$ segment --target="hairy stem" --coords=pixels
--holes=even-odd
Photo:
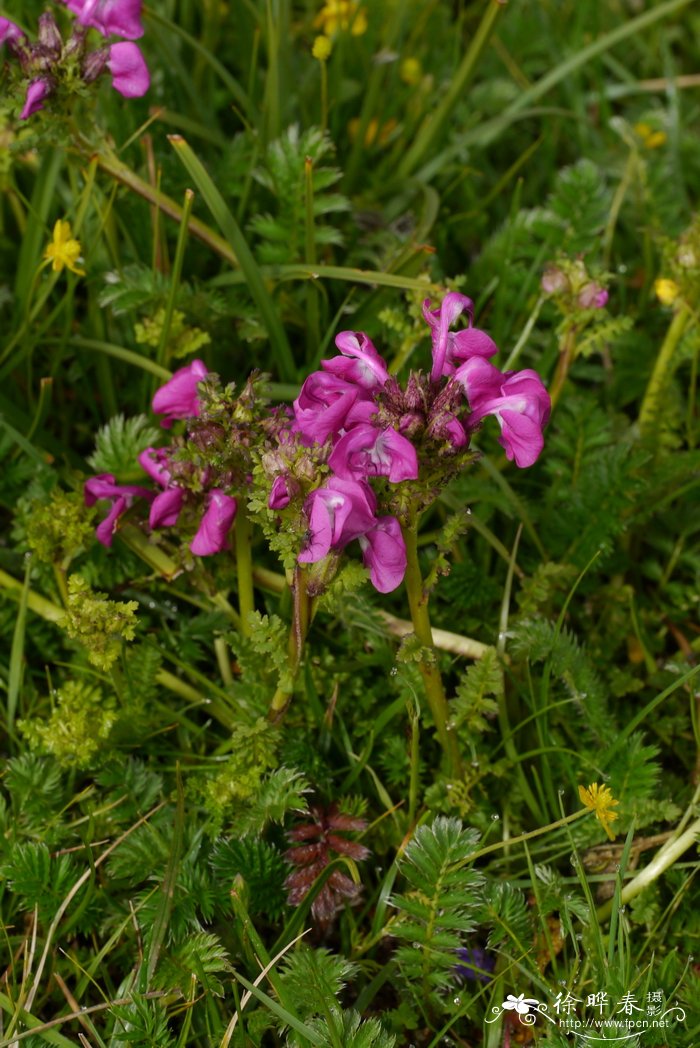
[[[238,600],[240,620],[240,631],[245,636],[250,636],[251,632],[250,616],[255,607],[254,598],[253,575],[251,549],[251,532],[249,519],[245,508],[239,499],[234,528],[234,535],[238,591]]]
[[[292,587],[294,603],[293,618],[290,628],[288,643],[288,672],[285,679],[279,685],[273,697],[268,715],[270,722],[277,723],[284,715],[292,696],[295,682],[300,668],[306,637],[311,619],[311,600],[306,589],[306,573],[303,566],[296,565]]]
[[[423,679],[426,696],[434,721],[438,738],[444,753],[450,775],[458,778],[461,773],[461,762],[456,737],[448,728],[449,709],[439,668],[436,659],[428,608],[428,595],[424,587],[418,557],[417,526],[413,523],[403,529],[407,558],[405,583],[414,631],[422,646],[428,650],[427,657],[420,662],[419,667]]]

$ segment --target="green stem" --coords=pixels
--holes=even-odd
[[[689,849],[697,840],[700,833],[700,819],[698,817],[684,833],[670,840],[663,845],[646,867],[621,890],[620,897],[621,904],[625,904],[651,884],[677,861],[683,853]],[[609,917],[613,906],[613,900],[611,900],[597,910],[598,921],[602,921]]]
[[[251,547],[251,535],[250,522],[245,507],[241,505],[239,499],[239,505],[235,520],[234,532],[238,589],[238,601],[241,633],[245,636],[250,636],[252,631],[250,617],[255,609]]]
[[[638,419],[639,430],[642,436],[648,436],[653,426],[657,412],[661,395],[672,370],[672,363],[675,352],[692,314],[685,304],[681,304],[674,316],[660,350],[650,379],[642,401]]]
[[[284,679],[280,683],[273,697],[268,716],[271,722],[276,723],[283,717],[290,702],[301,663],[304,646],[311,618],[311,600],[306,589],[306,573],[303,566],[296,565],[292,587],[294,602],[293,620],[290,628],[288,644],[288,671]]]
[[[403,532],[407,556],[405,583],[414,631],[422,646],[428,650],[419,665],[429,706],[433,717],[438,738],[446,758],[449,774],[454,777],[461,777],[461,762],[456,737],[448,728],[448,705],[440,672],[436,659],[428,607],[428,595],[423,585],[418,556],[418,540],[416,524],[414,520]]]
[[[188,231],[195,194],[190,188],[185,190],[182,215],[171,276],[170,286],[157,353],[157,361],[161,366],[168,368],[170,364],[170,354],[169,337],[175,306],[178,296]]]
[[[549,389],[552,407],[556,405],[567,377],[576,355],[576,330],[573,326],[567,331],[562,340],[559,358],[554,376]]]

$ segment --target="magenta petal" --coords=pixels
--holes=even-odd
[[[123,97],[130,98],[142,97],[148,90],[150,85],[150,75],[144,58],[139,48],[136,44],[128,42],[119,42],[109,47],[109,57],[107,64],[112,75],[112,85]]]
[[[118,485],[113,474],[99,474],[85,482],[84,489],[85,504],[90,507],[99,499],[110,499],[126,497],[130,500],[135,496],[139,496],[149,499],[153,498],[153,493],[149,490],[136,485]]]
[[[149,447],[138,455],[138,461],[142,468],[152,480],[164,488],[169,485],[171,478],[171,472],[168,467],[170,462],[170,456],[168,450],[164,448],[157,449]]]
[[[149,516],[149,525],[151,529],[174,526],[177,522],[183,504],[185,492],[182,488],[172,487],[160,493],[153,501]]]
[[[405,574],[407,561],[405,543],[399,522],[394,516],[387,516],[379,519],[376,527],[359,538],[363,554],[363,560],[370,573],[371,582],[380,593],[392,592],[403,580]]]
[[[207,507],[198,529],[189,547],[192,553],[201,556],[211,555],[222,551],[227,545],[228,534],[235,518],[237,507],[237,500],[217,489],[213,489],[207,497]]]
[[[311,492],[304,507],[309,523],[307,544],[297,560],[302,563],[314,563],[326,556],[331,549],[341,549],[351,541],[375,526],[376,499],[368,484],[352,479],[341,478],[334,476],[322,487]]]
[[[95,533],[99,541],[106,547],[111,547],[113,536],[118,519],[127,509],[127,502],[126,498],[116,498],[113,502],[107,515],[97,527]]]
[[[505,449],[507,458],[514,461],[519,468],[525,468],[534,464],[542,450],[544,445],[541,424],[536,420],[518,412],[506,409],[501,409],[497,416],[501,425],[501,435],[499,441]]]
[[[436,384],[443,375],[451,373],[454,368],[448,351],[451,341],[455,337],[449,330],[451,326],[464,311],[468,312],[470,323],[473,316],[473,301],[467,297],[456,292],[446,294],[439,308],[431,311],[429,298],[423,304],[423,314],[426,321],[431,327],[433,346],[433,366],[431,372],[431,381]]]
[[[457,369],[454,375],[454,380],[462,386],[469,402],[472,411],[476,412],[481,404],[494,398],[500,396],[502,383],[505,376],[500,370],[481,357],[475,357],[469,359]]]
[[[152,403],[152,407],[155,412],[166,416],[161,425],[166,428],[170,427],[173,420],[190,418],[199,416],[199,403],[197,395],[198,384],[205,378],[208,373],[206,366],[202,361],[197,359],[190,364],[176,371],[170,380],[156,391]]]
[[[24,106],[20,114],[20,119],[25,120],[37,112],[44,108],[44,101],[51,91],[51,87],[47,80],[43,79],[31,81],[27,88]]]
[[[355,426],[341,438],[335,446],[329,460],[330,467],[339,477],[360,479],[367,476],[387,476],[392,483],[418,478],[418,460],[414,445],[391,427],[381,430],[370,424],[362,423]]]
[[[77,17],[78,22],[82,25],[97,29],[104,36],[115,35],[131,40],[139,38],[144,32],[141,18],[142,0],[62,0]]]
[[[0,45],[6,42],[11,43],[25,38],[23,31],[14,23],[4,17],[0,17]]]
[[[337,434],[344,426],[347,415],[358,399],[367,396],[360,387],[324,372],[313,372],[303,383],[298,398],[294,401],[295,427],[307,440],[323,444],[332,435]]]
[[[268,507],[272,510],[280,510],[286,508],[290,502],[291,496],[288,481],[284,476],[277,476],[274,481],[270,493],[268,501]]]
[[[487,333],[477,328],[469,328],[455,333],[453,337],[452,362],[456,366],[474,356],[488,358],[498,353],[498,347]]]
[[[383,360],[367,335],[361,332],[345,331],[338,334],[335,341],[343,356],[320,361],[323,369],[346,381],[356,383],[367,390],[379,388],[389,379],[389,373]]]

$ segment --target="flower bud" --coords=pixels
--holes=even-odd
[[[82,78],[85,83],[93,83],[101,74],[106,66],[109,55],[108,48],[103,48],[99,50],[89,53],[84,60],[82,70]]]
[[[608,299],[608,293],[606,289],[602,288],[596,283],[592,281],[583,286],[578,295],[578,303],[581,308],[586,309],[596,308],[597,309],[603,308],[606,304]]]
[[[38,28],[38,42],[44,52],[55,61],[60,57],[63,45],[62,39],[52,12],[45,12],[39,17]]]
[[[541,278],[541,286],[545,293],[554,295],[566,291],[569,287],[569,281],[565,273],[558,266],[549,266],[545,270]]]

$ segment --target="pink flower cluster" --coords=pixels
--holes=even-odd
[[[0,40],[17,59],[28,82],[20,119],[26,119],[44,108],[45,102],[56,90],[61,80],[62,67],[79,65],[82,81],[91,83],[107,68],[111,74],[113,87],[124,97],[131,98],[143,96],[151,85],[147,66],[139,47],[132,41],[144,34],[141,19],[141,0],[62,0],[75,16],[79,27],[64,45],[54,17],[49,11],[40,16],[37,41],[31,44],[20,26],[0,16]],[[105,37],[121,37],[126,38],[93,52],[86,51],[85,40],[87,27],[95,28]]]
[[[116,484],[114,475],[102,474],[88,480],[85,486],[85,501],[90,507],[99,499],[111,501],[109,512],[96,530],[96,537],[106,546],[110,546],[118,520],[138,496],[150,502],[149,525],[153,530],[176,525],[184,507],[190,498],[189,489],[180,483],[170,448],[147,448],[139,456],[139,462],[144,471],[162,490],[157,493],[138,486]],[[198,477],[198,487],[207,489],[204,498],[204,511],[189,547],[193,554],[204,556],[220,552],[226,547],[237,509],[237,500],[216,487],[208,486],[210,478],[205,469]],[[165,415],[162,425],[168,429],[174,420],[196,418],[201,413],[197,386],[209,373],[201,360],[195,360],[189,365],[178,370],[168,382],[156,392],[152,405],[155,412]]]
[[[367,335],[346,330],[337,336],[336,345],[341,355],[321,362],[322,369],[308,376],[295,403],[292,428],[306,444],[331,445],[328,461],[333,476],[321,487],[310,492],[303,507],[308,523],[308,539],[298,561],[313,564],[357,538],[373,583],[380,592],[390,592],[402,582],[406,566],[406,552],[400,523],[394,515],[377,516],[377,499],[369,480],[381,476],[391,484],[419,480],[421,451],[427,459],[442,454],[456,454],[467,449],[472,434],[489,414],[497,419],[506,456],[522,468],[533,464],[543,448],[542,430],[550,413],[550,399],[538,375],[532,370],[502,373],[488,360],[498,349],[488,334],[472,326],[473,305],[469,297],[448,292],[439,308],[431,309],[427,299],[422,310],[431,331],[433,365],[429,376],[412,375],[405,390],[401,389]],[[293,481],[282,475],[276,476],[269,499],[270,509],[281,510],[290,502]],[[468,327],[456,331],[452,328],[462,313],[467,315]]]

